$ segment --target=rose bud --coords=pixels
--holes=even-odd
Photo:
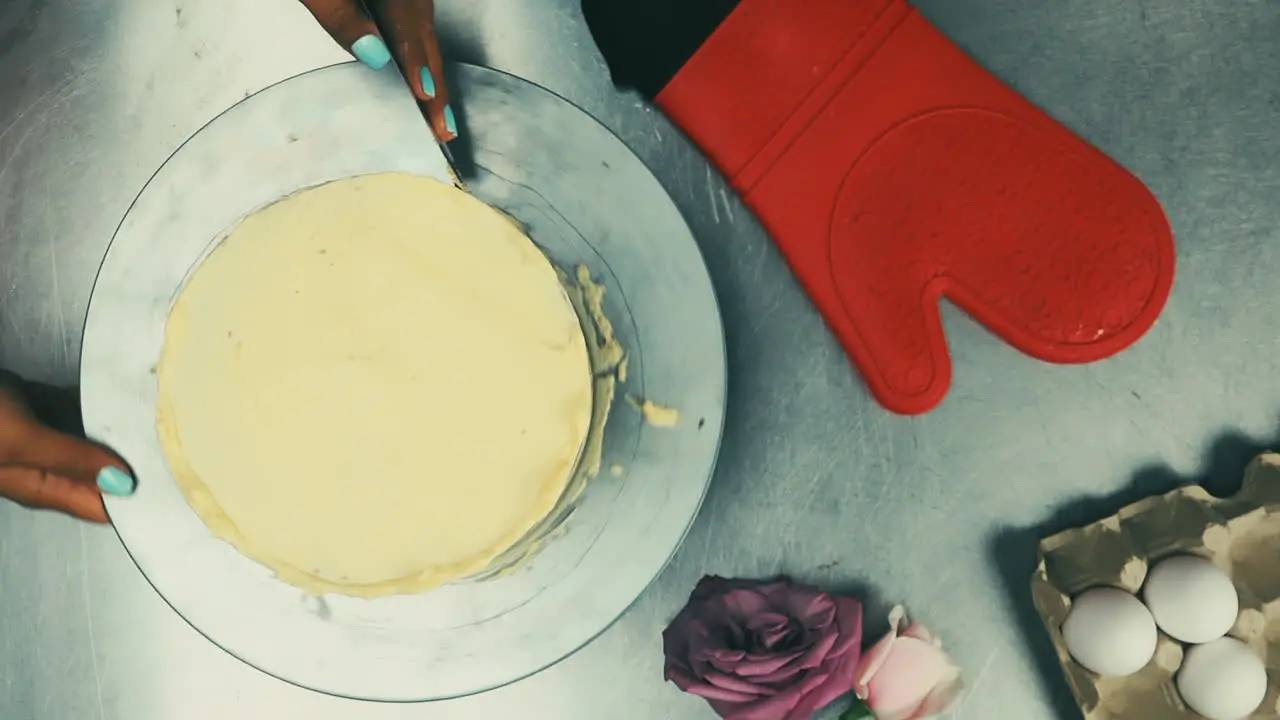
[[[855,674],[854,691],[872,712],[876,720],[922,720],[946,713],[956,704],[963,689],[959,670],[941,647],[941,643],[921,623],[908,624],[904,609],[899,605],[889,613],[890,629],[885,636],[863,654]]]

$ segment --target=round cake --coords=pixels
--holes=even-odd
[[[171,307],[158,372],[158,433],[169,468],[193,508],[213,532],[287,581],[310,592],[372,596],[415,592],[482,571],[539,523],[555,506],[573,473],[592,421],[593,377],[582,326],[553,265],[507,217],[460,190],[428,178],[390,173],[344,179],[299,192],[247,217],[194,271]]]

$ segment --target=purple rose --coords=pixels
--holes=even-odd
[[[663,633],[666,678],[685,691],[706,698],[715,711],[727,720],[808,720],[813,713],[851,690],[860,654],[862,634],[862,608],[858,599],[831,595],[784,578],[772,581],[748,581],[708,576],[699,581],[688,602]]]

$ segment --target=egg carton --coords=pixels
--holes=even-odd
[[[1240,611],[1229,635],[1247,643],[1266,665],[1268,692],[1251,720],[1280,719],[1280,453],[1257,456],[1246,471],[1242,489],[1232,498],[1217,499],[1198,486],[1189,486],[1133,503],[1111,517],[1042,539],[1039,546],[1039,561],[1031,581],[1033,602],[1053,642],[1065,676],[1086,720],[1194,720],[1201,717],[1184,704],[1173,681],[1183,659],[1184,645],[1161,632],[1154,658],[1139,672],[1123,677],[1099,676],[1075,662],[1067,650],[1060,630],[1071,606],[1071,598],[1093,587],[1112,586],[1136,594],[1145,580],[1149,568],[1168,556],[1191,554],[1207,558],[1230,577],[1238,592]]]

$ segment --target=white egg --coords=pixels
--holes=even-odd
[[[1223,637],[1235,623],[1239,610],[1239,601],[1235,587],[1227,574],[1206,559],[1190,555],[1180,555],[1163,560],[1150,571],[1142,589],[1142,596],[1159,628],[1175,639],[1189,643],[1204,643]]]
[[[1226,637],[1188,649],[1176,680],[1177,688],[1185,703],[1195,712],[1211,720],[1239,720],[1252,714],[1263,700],[1267,690],[1267,676],[1263,663],[1249,646],[1234,638]]]
[[[1062,626],[1063,640],[1071,656],[1085,668],[1101,675],[1114,676],[1125,676],[1141,670],[1152,658],[1156,648],[1158,635],[1155,623],[1148,609],[1133,595],[1115,588],[1094,588],[1074,598],[1068,615]]]

